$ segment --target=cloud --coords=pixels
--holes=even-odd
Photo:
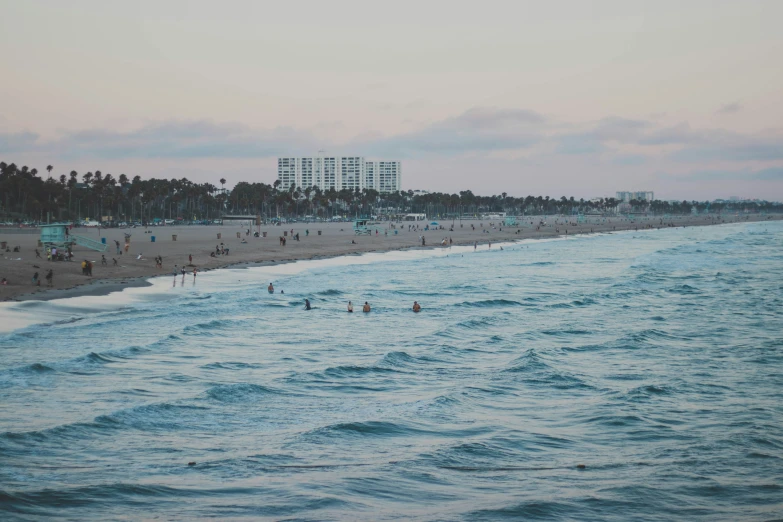
[[[731,114],[739,112],[743,108],[739,102],[735,102],[722,106],[715,114]]]
[[[757,161],[770,161],[783,160],[783,139],[768,137],[752,137],[736,134],[716,138],[710,137],[691,147],[684,147],[670,154],[669,158],[676,161],[687,162],[728,161],[734,162]]]
[[[575,134],[560,136],[556,139],[556,144],[555,151],[557,154],[578,155],[602,153],[608,149],[596,136],[589,134]]]
[[[0,153],[10,153],[28,151],[34,149],[39,138],[38,134],[27,132],[23,132],[21,133],[0,133]]]
[[[102,129],[92,129],[65,133],[61,138],[43,142],[37,134],[0,135],[0,152],[11,153],[30,151],[42,151],[64,158],[76,158],[89,157],[113,159],[122,158],[200,158],[212,157],[253,158],[313,151],[318,141],[308,132],[286,127],[281,127],[265,130],[254,130],[240,124],[218,124],[208,121],[169,121],[145,126],[131,132],[120,132]]]
[[[428,125],[419,130],[390,137],[369,141],[356,140],[351,145],[362,153],[379,155],[389,157],[405,157],[438,154],[450,156],[472,153],[487,153],[496,151],[525,149],[542,140],[544,136],[542,130],[546,121],[545,117],[533,111],[517,109],[473,108],[457,116],[448,118]]]
[[[646,156],[635,154],[628,154],[626,155],[620,155],[616,156],[612,159],[612,163],[616,165],[626,166],[630,166],[641,165],[647,163],[648,159]]]
[[[697,139],[697,133],[695,133],[687,122],[683,122],[674,126],[656,129],[646,134],[637,140],[637,143],[641,145],[668,145],[675,144],[682,145],[692,142]]]
[[[724,181],[728,180],[733,181],[783,181],[783,167],[773,167],[757,170],[699,170],[682,175],[668,174],[659,174],[659,177],[666,179],[674,179],[682,181]]]
[[[548,138],[555,143],[555,152],[559,154],[578,155],[605,153],[611,149],[606,144],[613,143],[625,144],[637,142],[646,130],[653,126],[649,121],[628,119],[617,117],[608,117],[587,125],[585,130],[575,133],[569,133],[561,134],[556,132]]]

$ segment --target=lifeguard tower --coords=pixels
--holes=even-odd
[[[41,225],[41,229],[40,242],[45,246],[52,246],[62,248],[68,248],[75,244],[84,247],[101,252],[106,251],[107,245],[97,241],[81,236],[70,234],[68,232],[69,225],[65,223],[50,224]]]
[[[368,220],[355,220],[353,224],[353,229],[355,234],[358,235],[366,234],[367,235],[371,234],[372,232],[371,228],[367,226]]]

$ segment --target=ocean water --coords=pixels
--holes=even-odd
[[[139,519],[426,520],[770,520],[783,518],[783,228],[782,222],[621,233],[487,247],[399,252],[205,273],[198,280],[162,277],[151,287],[106,296],[6,305],[0,309],[1,325],[27,325],[0,335],[0,520],[53,518],[79,520]],[[420,315],[409,311],[414,299],[424,306]],[[374,307],[370,315],[358,312],[365,300]],[[286,293],[267,294],[269,281]],[[346,301],[353,300],[357,313],[345,313]],[[305,296],[315,309],[303,311]]]

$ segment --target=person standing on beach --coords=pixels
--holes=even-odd
[[[353,306],[351,301],[348,302],[347,310],[349,313],[353,313]]]
[[[193,265],[192,264],[192,254],[189,254],[189,264]]]
[[[371,310],[371,308],[368,302],[365,302],[363,308],[363,312],[365,313],[369,313]]]
[[[47,286],[51,287],[53,283],[53,270],[51,269],[49,269],[45,277],[47,281]]]
[[[40,283],[38,279],[39,277],[39,273],[37,272],[35,272],[32,278],[32,284],[35,286],[40,286]]]

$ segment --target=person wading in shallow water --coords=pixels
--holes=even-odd
[[[416,300],[415,300],[412,308],[413,312],[417,313],[421,311],[421,307]]]
[[[363,308],[363,312],[365,313],[369,313],[371,310],[371,308],[367,301],[366,303],[365,301]]]
[[[353,313],[353,306],[351,301],[349,301],[347,306],[347,310],[349,313]]]
[[[268,287],[268,292],[271,294],[275,293],[274,292],[274,288],[271,282]]]
[[[311,305],[308,299],[305,299],[305,310],[311,310]]]

